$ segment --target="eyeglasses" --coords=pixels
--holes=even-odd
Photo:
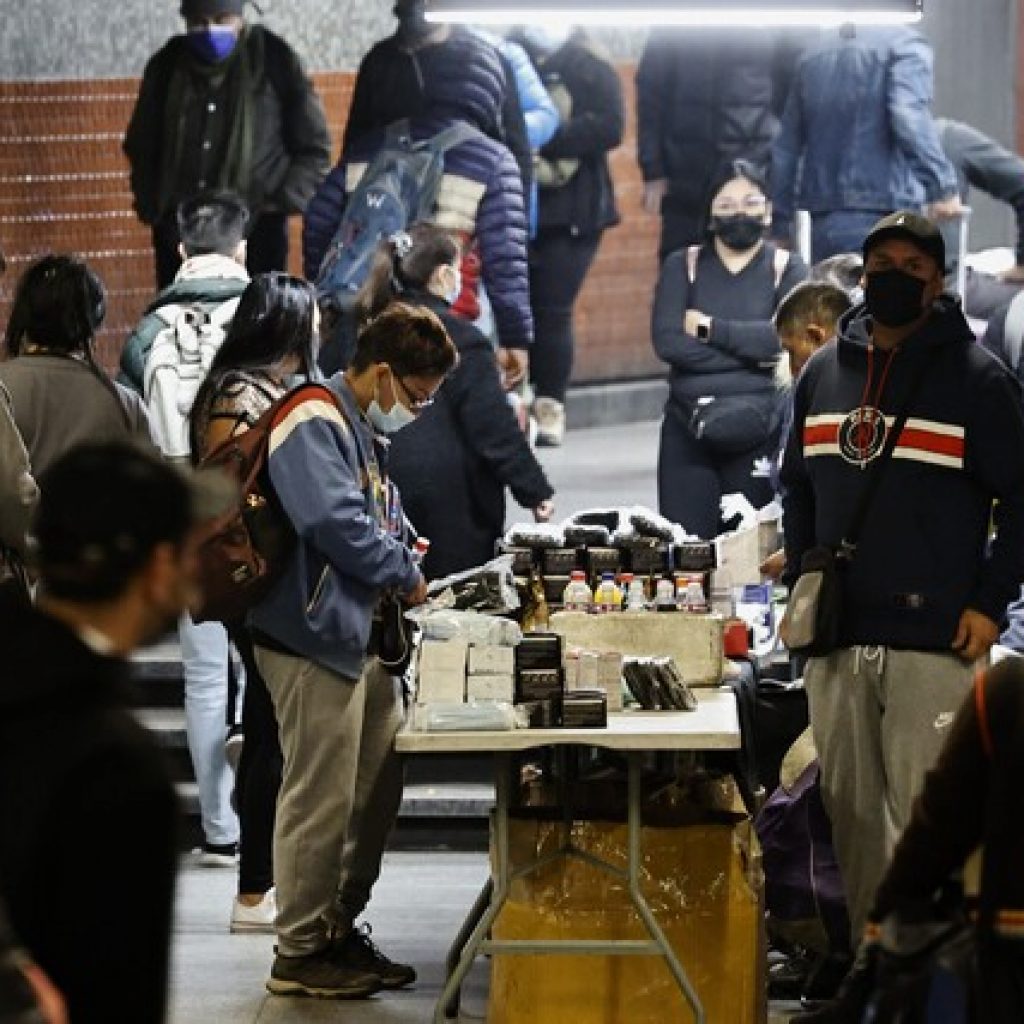
[[[409,400],[408,405],[409,410],[414,413],[418,413],[433,405],[436,397],[436,391],[426,396],[421,396],[412,391],[401,376],[392,373],[393,378],[399,385]]]
[[[753,215],[763,214],[767,208],[767,198],[761,194],[749,194],[739,202],[727,199],[713,205],[711,212],[713,216],[732,216],[742,212]]]

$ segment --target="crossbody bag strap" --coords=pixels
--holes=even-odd
[[[848,561],[852,561],[872,502],[879,488],[885,470],[889,464],[917,397],[934,360],[921,358],[916,374],[911,383],[891,429],[888,433],[882,451],[874,465],[868,470],[868,476],[837,554]]]

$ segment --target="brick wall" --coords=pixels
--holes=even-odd
[[[137,91],[137,79],[0,83],[0,240],[11,267],[0,294],[0,322],[5,323],[16,276],[35,258],[51,251],[75,252],[87,260],[101,276],[109,289],[109,312],[99,338],[101,357],[108,366],[115,366],[122,343],[154,291],[149,234],[132,213],[126,163],[119,149]],[[623,223],[607,234],[578,308],[579,349],[575,377],[582,382],[654,375],[660,371],[649,345],[649,310],[656,270],[657,220],[641,213],[641,182],[635,163],[633,68],[621,67],[630,118],[627,140],[611,158]],[[350,99],[353,76],[345,72],[314,75],[337,147]],[[292,222],[292,263],[297,270],[299,221]]]

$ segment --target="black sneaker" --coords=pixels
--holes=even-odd
[[[333,949],[329,948],[308,956],[294,957],[276,955],[266,987],[270,992],[279,995],[304,996],[326,999],[364,999],[378,992],[382,986],[380,978],[375,974],[342,965],[332,955]]]
[[[371,928],[367,923],[359,927],[353,927],[344,938],[339,938],[334,941],[332,954],[335,962],[351,969],[368,972],[377,977],[383,989],[399,989],[415,982],[417,975],[413,967],[392,961],[381,952],[371,939]]]

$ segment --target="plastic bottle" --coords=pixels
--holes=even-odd
[[[420,536],[415,541],[412,550],[412,560],[414,564],[421,565],[429,552],[431,546],[431,542],[428,538]]]
[[[631,611],[643,611],[646,607],[646,596],[642,580],[636,578],[633,574],[627,573],[621,576],[621,584],[625,592],[624,603],[627,610]]]
[[[590,612],[593,602],[593,595],[586,581],[586,574],[582,571],[572,571],[570,582],[563,593],[563,606],[566,611],[577,611]]]
[[[622,591],[615,581],[615,574],[611,572],[605,572],[594,596],[594,602],[595,610],[602,613],[621,611],[623,598]]]
[[[676,599],[676,588],[673,580],[666,578],[661,578],[657,581],[655,600],[655,605],[658,612],[667,612],[677,610]]]

